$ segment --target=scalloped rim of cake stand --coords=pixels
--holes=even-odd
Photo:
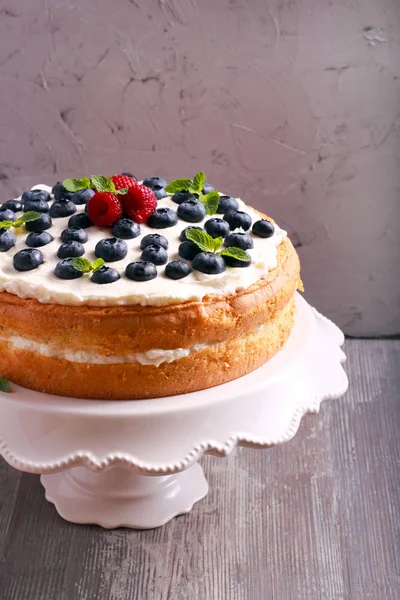
[[[340,347],[344,341],[343,333],[330,321],[319,313],[298,294],[296,298],[297,310],[293,330],[283,349],[262,367],[239,379],[210,389],[183,395],[147,400],[121,402],[72,399],[39,393],[11,384],[11,394],[0,393],[0,454],[13,468],[32,473],[54,473],[82,465],[97,473],[114,465],[127,467],[142,475],[168,475],[187,469],[205,455],[227,456],[237,445],[255,448],[267,448],[290,440],[296,433],[302,418],[306,413],[318,412],[322,400],[337,398],[345,393],[349,384],[342,365],[346,358]],[[250,422],[248,413],[253,408],[255,412],[254,422]],[[240,425],[248,419],[248,430]],[[261,414],[267,418],[259,424]],[[177,443],[182,437],[184,444]]]

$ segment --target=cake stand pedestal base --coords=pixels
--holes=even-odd
[[[104,528],[124,527],[147,529],[161,526],[178,515],[190,512],[194,504],[208,493],[208,485],[200,465],[196,463],[182,472],[164,476],[147,476],[138,474],[126,467],[112,467],[96,474],[85,467],[78,467],[59,473],[41,476],[41,482],[45,489],[46,499],[55,505],[58,513],[66,520],[74,523],[99,524]]]

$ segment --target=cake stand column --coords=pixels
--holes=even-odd
[[[195,503],[204,497],[208,491],[208,485],[200,465],[196,463],[184,471],[170,475],[160,476],[140,475],[127,466],[114,466],[97,473],[81,466],[57,473],[41,476],[41,482],[45,489],[46,499],[54,504],[58,512],[64,519],[76,523],[94,523],[106,528],[127,527],[145,529],[161,526],[175,516],[189,512]]]

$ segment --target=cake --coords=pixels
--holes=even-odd
[[[282,348],[289,336],[294,320],[296,290],[301,288],[299,259],[286,233],[269,217],[248,206],[240,199],[216,192],[200,172],[193,180],[183,179],[168,183],[160,178],[150,178],[138,183],[132,174],[66,180],[53,186],[37,185],[17,199],[5,202],[0,208],[0,375],[24,387],[46,393],[79,398],[118,400],[152,398],[187,393],[212,387],[238,378],[261,366]]]

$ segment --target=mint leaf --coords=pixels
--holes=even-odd
[[[93,270],[93,266],[90,260],[81,257],[77,257],[72,259],[70,264],[78,271],[82,272],[83,273],[88,273],[92,271]]]
[[[14,222],[9,220],[3,220],[5,221],[0,221],[0,229],[4,229],[9,230],[13,225],[14,227]]]
[[[202,251],[209,252],[214,252],[214,239],[207,233],[200,230],[192,229],[186,230],[186,238],[196,244]]]
[[[165,187],[165,191],[169,194],[173,194],[178,192],[181,191],[188,191],[193,185],[193,183],[191,179],[178,179],[171,182]]]
[[[104,259],[100,258],[97,258],[94,262],[92,266],[94,272],[98,271],[105,263]]]
[[[20,227],[25,223],[34,221],[40,218],[41,214],[35,211],[29,211],[25,213],[14,222],[13,225],[16,228]]]
[[[115,190],[113,193],[116,195],[122,195],[127,193],[129,188],[127,187],[123,188],[122,188],[118,190]]]
[[[10,391],[10,387],[9,382],[6,378],[2,377],[0,377],[0,391],[3,392],[8,392]]]
[[[222,237],[218,237],[213,239],[213,251],[216,252],[220,249],[223,243],[223,239]]]
[[[115,192],[115,186],[112,180],[106,176],[100,175],[91,175],[91,183],[94,188],[99,192]]]
[[[65,179],[62,183],[63,187],[68,191],[71,192],[75,192],[81,189],[83,189],[91,187],[91,185],[90,181],[88,177],[84,177],[80,179],[72,179],[74,178]]]
[[[204,172],[198,172],[195,176],[193,180],[193,188],[195,188],[195,190],[193,191],[200,192],[201,192],[203,188],[206,181],[206,178]]]
[[[251,260],[251,258],[248,253],[241,249],[242,248],[236,247],[231,246],[226,248],[225,248],[221,251],[218,253],[223,256],[227,256],[238,259],[238,260],[246,262],[250,260]]]
[[[217,210],[219,203],[220,196],[217,191],[213,190],[207,194],[198,198],[204,205],[206,209],[206,213],[210,216],[215,214]]]

